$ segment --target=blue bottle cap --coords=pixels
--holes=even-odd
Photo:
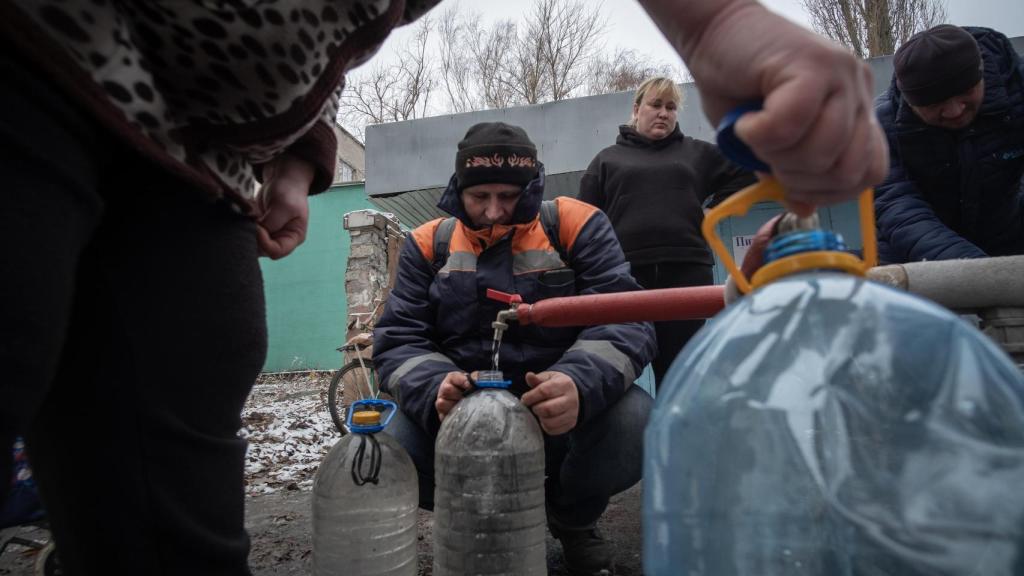
[[[785,257],[806,252],[828,251],[845,252],[847,248],[841,235],[832,231],[819,229],[787,233],[773,238],[764,251],[764,263],[767,264]]]

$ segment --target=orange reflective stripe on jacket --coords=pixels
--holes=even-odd
[[[512,241],[512,251],[513,255],[535,252],[558,252],[558,248],[551,243],[538,216],[529,223],[514,225],[499,225],[481,230],[473,230],[466,227],[461,221],[457,221],[449,245],[449,255],[460,253],[476,257],[489,245],[505,237],[509,230],[514,230]],[[583,227],[598,210],[591,205],[568,197],[559,197],[554,200],[558,211],[558,231],[559,241],[567,254],[571,253],[573,247]],[[429,261],[434,261],[435,236],[439,226],[444,219],[440,218],[428,222],[416,228],[411,234],[425,259]],[[517,265],[518,271],[528,271]],[[466,261],[464,257],[458,261]]]

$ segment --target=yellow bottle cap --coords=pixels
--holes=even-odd
[[[362,410],[354,413],[352,419],[353,424],[360,425],[376,425],[380,424],[381,418],[381,413],[373,410]]]

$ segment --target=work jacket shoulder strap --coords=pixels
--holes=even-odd
[[[435,274],[443,268],[448,259],[451,240],[457,221],[456,217],[448,217],[438,225],[434,234],[432,267]],[[540,220],[542,227],[550,242],[559,254],[562,260],[568,264],[569,260],[566,252],[560,241],[559,232],[559,218],[557,204],[553,201],[542,201],[540,209]]]

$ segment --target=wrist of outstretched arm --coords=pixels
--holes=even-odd
[[[335,163],[336,139],[332,130],[324,122],[317,122],[306,134],[268,162],[264,164],[253,165],[257,178],[262,182],[270,179],[269,173],[279,175],[286,166],[297,162],[294,168],[305,181],[304,183],[312,195],[328,188],[333,180]]]
[[[279,177],[299,186],[308,192],[314,181],[316,176],[316,167],[309,161],[301,157],[286,152],[275,159],[276,167],[276,173]]]

